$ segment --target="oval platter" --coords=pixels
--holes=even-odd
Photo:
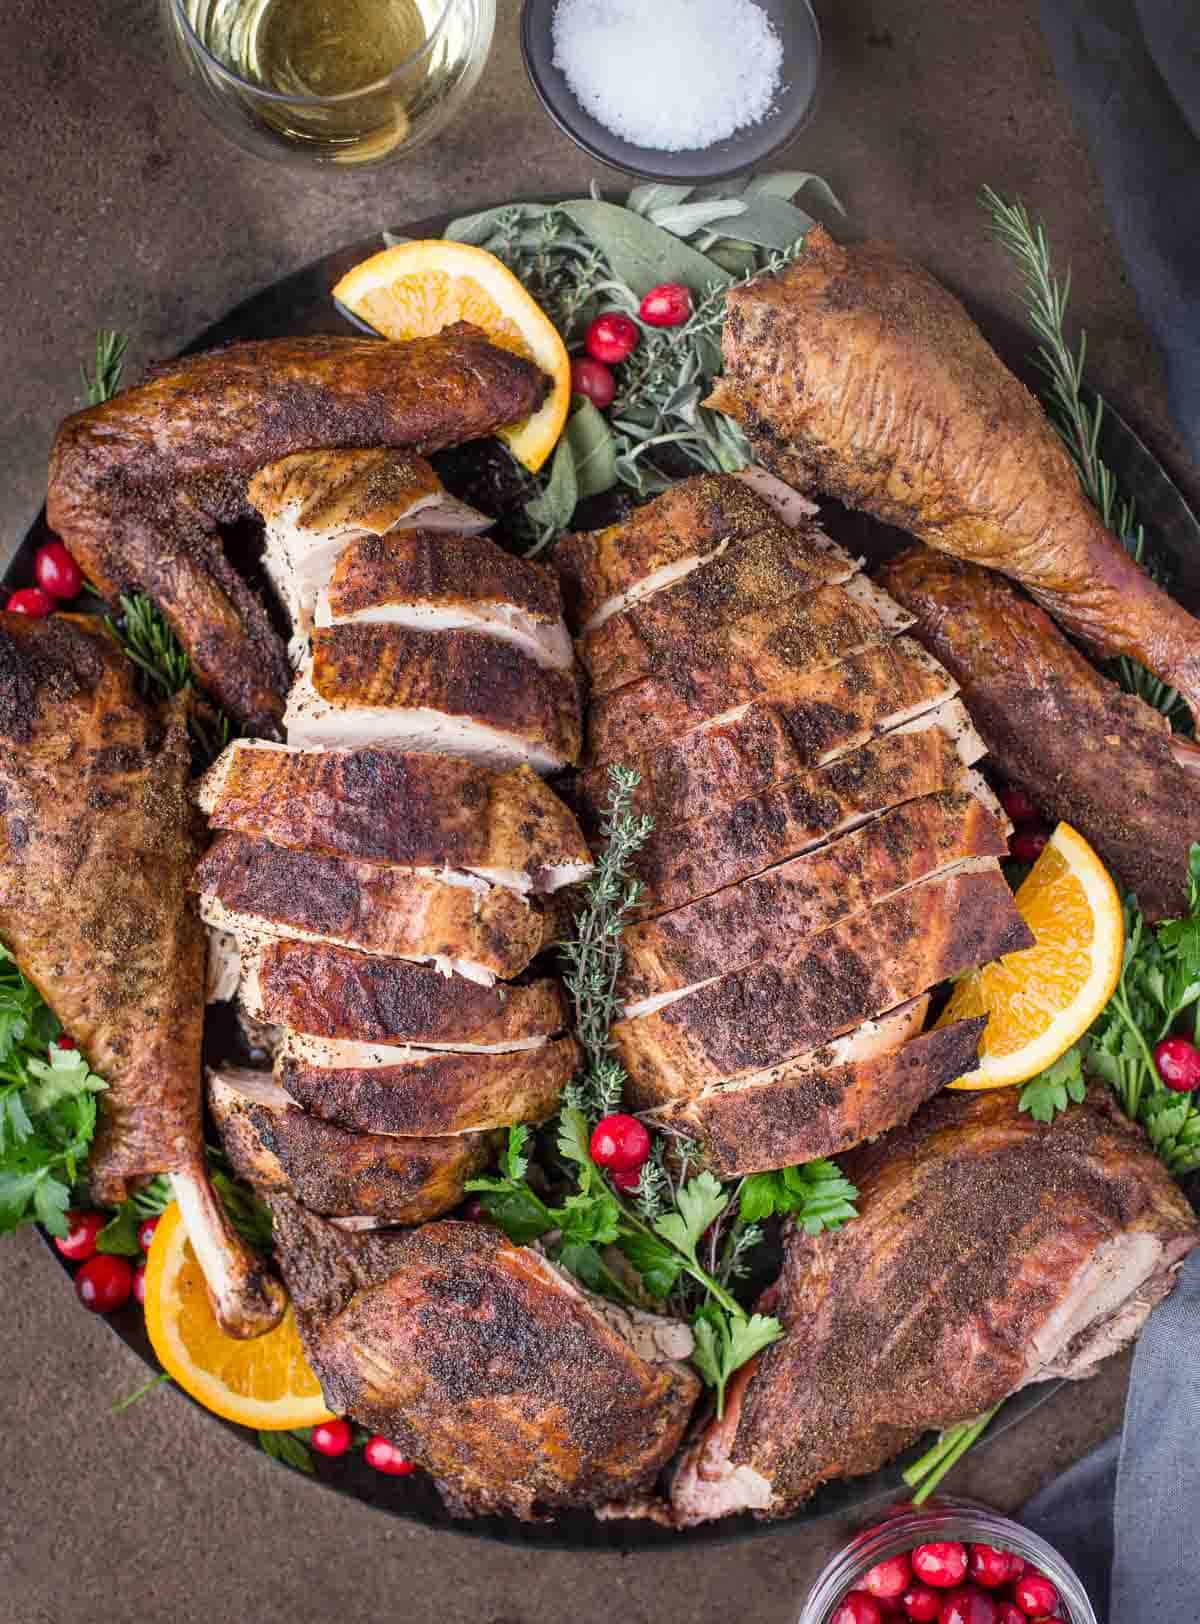
[[[791,1520],[763,1524],[746,1515],[685,1530],[668,1529],[648,1520],[599,1521],[586,1511],[567,1512],[547,1522],[525,1523],[510,1517],[488,1516],[465,1520],[449,1516],[431,1480],[421,1473],[405,1478],[384,1476],[367,1465],[360,1450],[334,1461],[313,1454],[313,1481],[396,1517],[474,1538],[545,1549],[625,1552],[732,1543],[845,1513],[868,1502],[904,1493],[902,1469],[928,1446],[927,1438],[884,1468],[866,1476],[824,1485]],[[242,303],[189,344],[184,354],[239,340],[357,331],[336,310],[329,290],[346,271],[382,245],[377,235],[346,247],[283,278]],[[1200,528],[1165,471],[1134,433],[1111,411],[1106,420],[1102,449],[1129,492],[1139,501],[1174,569],[1176,594],[1192,608],[1200,607]],[[34,553],[50,536],[42,510],[9,561],[0,583],[9,588],[30,583]],[[988,1439],[1018,1423],[1063,1384],[1057,1380],[1028,1388],[1009,1400],[987,1434]],[[139,1309],[131,1305],[108,1320],[113,1332],[152,1369],[158,1369]],[[857,515],[842,539],[870,552],[889,550],[880,526],[866,534]],[[401,235],[417,238],[439,236],[451,216],[444,215],[403,226]],[[259,1447],[255,1433],[213,1417],[256,1451]],[[1025,372],[1021,357],[1001,344],[1006,361]],[[67,1266],[43,1233],[51,1254],[67,1272]]]

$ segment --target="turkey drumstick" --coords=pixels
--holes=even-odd
[[[459,323],[433,338],[402,344],[338,337],[296,338],[244,343],[182,359],[154,371],[144,384],[66,419],[59,431],[50,461],[47,518],[96,587],[111,600],[131,591],[147,594],[165,614],[186,650],[198,680],[229,711],[256,732],[278,737],[290,673],[283,647],[260,601],[224,557],[216,526],[252,514],[245,491],[248,477],[268,463],[309,447],[410,447],[429,451],[483,436],[532,412],[541,402],[547,382],[533,363],[490,344],[478,329]]]
[[[201,1124],[201,1053],[205,950],[203,928],[188,899],[187,884],[199,848],[188,791],[190,750],[180,708],[161,718],[140,702],[133,688],[133,668],[99,622],[61,614],[45,621],[0,612],[0,937],[79,1046],[92,1069],[106,1081],[88,1169],[95,1199],[114,1205],[125,1198],[132,1183],[156,1174],[168,1173],[222,1325],[233,1335],[255,1335],[279,1321],[285,1301],[281,1288],[233,1230],[207,1178]]]
[[[725,372],[707,403],[737,418],[765,466],[802,489],[817,488],[917,536],[933,547],[1012,576],[1071,633],[1100,655],[1130,655],[1180,691],[1200,717],[1200,624],[1151,581],[1102,522],[1082,490],[1070,459],[1034,397],[1003,365],[957,300],[927,272],[883,243],[843,247],[815,227],[800,258],[782,272],[731,290],[723,336]]]

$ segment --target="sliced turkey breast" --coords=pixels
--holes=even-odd
[[[318,594],[314,618],[317,626],[347,623],[385,623],[425,630],[474,629],[508,642],[542,666],[571,672],[575,654],[564,622],[561,595],[555,575],[541,564],[511,555],[485,536],[450,535],[419,528],[380,536],[361,536],[347,543],[336,562],[328,585]]]
[[[563,1089],[578,1067],[581,1051],[573,1038],[554,1039],[535,1049],[503,1053],[459,1053],[321,1039],[288,1032],[276,1060],[276,1079],[305,1110],[354,1131],[424,1137],[485,1130],[520,1122],[544,1122],[557,1111]]]
[[[240,740],[231,744],[201,781],[197,797],[214,827],[260,837],[291,848],[404,868],[461,869],[522,892],[542,892],[577,883],[592,871],[591,855],[576,820],[559,798],[526,766],[502,773],[454,756],[362,748],[343,751],[312,751]]]
[[[672,1104],[647,1117],[652,1127],[692,1137],[688,1148],[691,1161],[726,1179],[837,1155],[908,1120],[918,1107],[977,1063],[978,1040],[987,1022],[982,1018],[957,1022],[913,1038],[900,1046],[863,1057],[833,1058],[834,1044],[818,1054]]]
[[[570,622],[583,634],[596,630],[609,617],[679,581],[738,541],[778,525],[778,511],[736,475],[703,474],[679,482],[619,522],[597,532],[565,535],[557,545],[552,561],[560,574]],[[807,569],[813,585],[850,577],[856,566],[852,560],[814,525],[805,521],[793,531],[794,569]]]
[[[620,1020],[610,1031],[614,1048],[629,1077],[668,1096],[693,1096],[706,1086],[773,1065],[817,1047],[879,1011],[890,1009],[964,970],[1032,944],[1033,938],[1018,912],[996,859],[976,860],[946,875],[929,879],[799,943],[794,950],[655,1001],[645,1014]]]
[[[384,535],[400,526],[420,524],[425,530],[480,532],[493,521],[448,494],[426,460],[406,450],[383,448],[364,450],[318,450],[298,452],[266,465],[249,482],[248,497],[266,523],[265,567],[298,632],[308,631],[318,590],[327,584],[333,566],[346,543],[363,534]]]
[[[426,1222],[456,1207],[464,1197],[466,1181],[487,1166],[493,1155],[492,1138],[483,1133],[424,1138],[407,1138],[355,1133],[304,1112],[268,1073],[231,1069],[208,1072],[208,1101],[226,1153],[235,1172],[264,1194],[289,1193],[314,1213],[357,1219],[356,1228],[370,1220],[412,1225]]]
[[[248,1013],[259,1019],[317,1037],[484,1052],[501,1052],[538,1047],[567,1024],[560,983],[546,978],[523,986],[485,987],[457,976],[447,977],[430,968],[401,960],[369,956],[326,944],[265,940],[241,954],[241,998]]]
[[[424,631],[401,625],[341,624],[314,629],[311,652],[302,664],[288,697],[284,726],[293,745],[327,748],[388,747],[405,751],[452,753],[498,770],[525,764],[545,774],[577,762],[581,741],[580,704],[577,683],[569,672],[544,668],[512,644],[474,630]]]
[[[912,885],[975,858],[1005,856],[1007,838],[988,812],[972,794],[951,792],[923,797],[882,814],[855,832],[688,905],[627,928],[622,934],[623,966],[616,988],[628,1016],[636,1016],[645,1002],[795,949],[798,943]]]
[[[963,791],[968,781],[954,744],[940,727],[888,734],[822,767],[803,772],[760,794],[721,805],[690,822],[657,826],[635,858],[635,871],[643,887],[635,917],[646,918],[695,900],[765,870],[864,823],[871,816],[924,795]],[[962,709],[954,700],[940,710]]]
[[[232,833],[219,836],[194,872],[191,885],[200,895],[200,914],[212,928],[229,934],[242,951],[264,937],[322,943],[434,965],[445,976],[455,973],[485,986],[520,974],[547,942],[545,920],[522,896],[505,887],[493,887],[476,877],[448,870],[393,868],[318,853],[300,852]]]
[[[634,798],[637,809],[653,814],[658,828],[705,815],[717,804],[743,798],[866,743],[871,737],[891,731],[954,697],[957,686],[940,665],[905,636],[850,657],[822,671],[801,675],[789,696],[775,695],[767,702],[733,706],[675,738],[662,739],[641,753],[632,739],[623,742],[604,717],[605,702],[594,708],[601,718],[591,725],[597,761],[612,760],[636,766],[642,775]],[[607,770],[590,769],[581,775],[577,792],[583,814],[594,823],[607,798]],[[642,739],[656,731],[653,714],[636,731]],[[628,700],[622,706],[628,720]]]

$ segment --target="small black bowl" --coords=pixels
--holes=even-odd
[[[700,184],[760,166],[799,132],[812,117],[816,104],[822,52],[820,29],[808,0],[760,0],[783,46],[782,87],[773,106],[763,119],[704,149],[674,152],[632,145],[611,132],[582,108],[553,60],[552,17],[558,0],[524,0],[520,38],[525,66],[537,94],[553,121],[585,151],[604,163],[647,179]]]

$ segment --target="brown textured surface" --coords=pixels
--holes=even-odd
[[[535,561],[516,558],[486,536],[453,535],[419,528],[381,536],[365,536],[352,540],[339,555],[327,588],[330,613],[334,619],[349,616],[362,609],[398,603],[446,607],[494,602],[517,605],[537,620],[556,621],[562,614],[561,596],[554,573]]]
[[[193,889],[275,929],[335,939],[373,953],[418,958],[442,955],[474,962],[502,978],[520,974],[543,945],[544,925],[541,916],[518,895],[498,886],[482,893],[426,875],[325,855],[296,851],[230,832],[215,839],[193,875]]]
[[[382,532],[410,512],[415,502],[440,491],[441,484],[428,461],[407,449],[387,447],[367,450],[304,450],[279,459],[259,469],[248,482],[248,499],[268,523],[296,509],[296,523],[315,530],[350,528]]]
[[[590,862],[586,843],[572,815],[554,793],[527,767],[499,773],[455,757],[368,749],[305,753],[233,748],[233,764],[215,801],[204,795],[212,826],[261,837],[283,845],[382,864],[528,870],[537,889],[540,869],[563,862]]]
[[[1050,822],[1065,819],[1091,842],[1152,919],[1181,915],[1187,910],[1189,850],[1200,833],[1200,776],[1179,766],[1171,752],[1169,731],[1158,713],[1110,683],[1074,649],[1046,614],[1003,578],[920,547],[903,554],[885,568],[883,582],[919,619],[914,631],[961,683],[964,699],[998,769],[1025,790]]]
[[[893,1135],[847,1155],[843,1166],[860,1191],[860,1221],[817,1238],[790,1233],[778,1310],[789,1335],[760,1357],[743,1396],[729,1458],[757,1468],[773,1484],[778,1514],[797,1504],[829,1475],[868,1471],[923,1432],[985,1412],[1020,1381],[1030,1347],[1085,1261],[1117,1234],[1148,1233],[1160,1240],[1167,1262],[1177,1262],[1200,1241],[1196,1220],[1174,1181],[1101,1090],[1045,1127],[1019,1112],[1012,1090],[942,1095]]]
[[[538,1049],[496,1054],[472,1054],[426,1051],[403,1063],[378,1067],[315,1065],[282,1053],[276,1067],[278,1081],[307,1111],[352,1130],[424,1137],[486,1129],[522,1121],[542,1122],[555,1113],[563,1088],[577,1067],[580,1050],[572,1037],[550,1041]]]
[[[471,1044],[492,1045],[552,1035],[565,1027],[566,1015],[561,985],[547,978],[524,986],[487,988],[458,976],[446,977],[437,970],[396,959],[372,957],[330,946],[294,941],[267,943],[256,958],[257,998],[252,1013],[269,1023],[325,1038],[350,1038],[367,1043]]]
[[[723,336],[725,373],[708,402],[739,419],[764,464],[800,488],[827,492],[958,557],[1000,570],[1021,582],[1069,631],[1101,655],[1131,655],[1181,692],[1200,713],[1200,624],[1149,578],[1101,521],[1079,484],[1067,452],[1032,394],[1005,368],[956,299],[925,269],[882,242],[846,249],[821,229],[811,234],[803,257],[780,274],[731,293]]]
[[[20,1380],[21,1412],[0,1438],[0,1566],[6,1604],[18,1624],[60,1624],[66,1593],[84,1624],[134,1616],[148,1624],[207,1624],[241,1615],[251,1594],[258,1624],[361,1624],[391,1615],[400,1595],[410,1624],[602,1624],[616,1616],[641,1624],[721,1624],[734,1614],[761,1624],[794,1624],[805,1588],[862,1514],[781,1529],[743,1547],[584,1555],[479,1544],[384,1517],[277,1466],[166,1387],[114,1418],[110,1404],[144,1384],[147,1372],[100,1317],[82,1314],[59,1268],[31,1234],[0,1242],[0,1281],[20,1312],[0,1318],[0,1360]],[[516,0],[501,0],[494,51],[475,98],[442,138],[388,171],[285,171],[225,144],[171,83],[149,0],[67,1],[52,9],[18,0],[0,16],[0,82],[11,114],[6,159],[11,210],[0,282],[19,316],[4,328],[7,386],[0,404],[2,549],[15,544],[43,496],[47,449],[60,416],[78,397],[78,365],[102,323],[133,335],[132,366],[171,352],[236,302],[320,253],[439,208],[472,209],[504,197],[622,186],[554,129],[541,112],[520,66]],[[1027,347],[1011,265],[982,229],[976,190],[985,178],[1047,219],[1057,261],[1075,264],[1071,309],[1089,333],[1089,374],[1199,497],[1200,471],[1183,468],[1167,414],[1162,380],[1105,218],[1102,195],[1041,41],[1036,0],[817,0],[830,69],[817,119],[776,164],[827,173],[850,208],[850,228],[897,240],[990,316],[987,331],[1020,355]],[[962,1461],[947,1486],[1009,1510],[1118,1426],[1128,1368],[1122,1357]],[[121,1485],[121,1516],[112,1516],[112,1485]]]
[[[983,872],[958,873],[930,880],[847,921],[760,964],[722,977],[648,1015],[617,1022],[612,1029],[613,1044],[631,1079],[648,1078],[661,1094],[694,1095],[705,1085],[773,1065],[820,1045],[868,1016],[890,1009],[952,975],[1033,943],[1001,872],[996,866]]]
[[[653,1120],[695,1138],[697,1155],[718,1177],[726,1179],[837,1154],[905,1121],[917,1107],[976,1063],[978,1039],[986,1023],[981,1019],[958,1022],[920,1036],[893,1053],[859,1063],[806,1069],[783,1067],[770,1081],[715,1090],[696,1099],[676,1102],[658,1112]]]
[[[296,1305],[302,1336],[330,1407],[354,1414],[432,1472],[450,1509],[461,1515],[506,1509],[526,1518],[555,1505],[597,1504],[646,1491],[679,1442],[701,1385],[690,1369],[673,1363],[651,1364],[635,1355],[574,1287],[559,1278],[537,1252],[514,1246],[489,1225],[443,1222],[397,1237],[353,1236],[338,1232],[284,1198],[273,1203],[287,1281]]]
[[[347,624],[314,628],[312,679],[317,694],[335,706],[427,708],[498,729],[569,766],[579,759],[581,728],[578,686],[574,674],[545,668],[512,644],[476,631],[415,629],[396,625]]]

